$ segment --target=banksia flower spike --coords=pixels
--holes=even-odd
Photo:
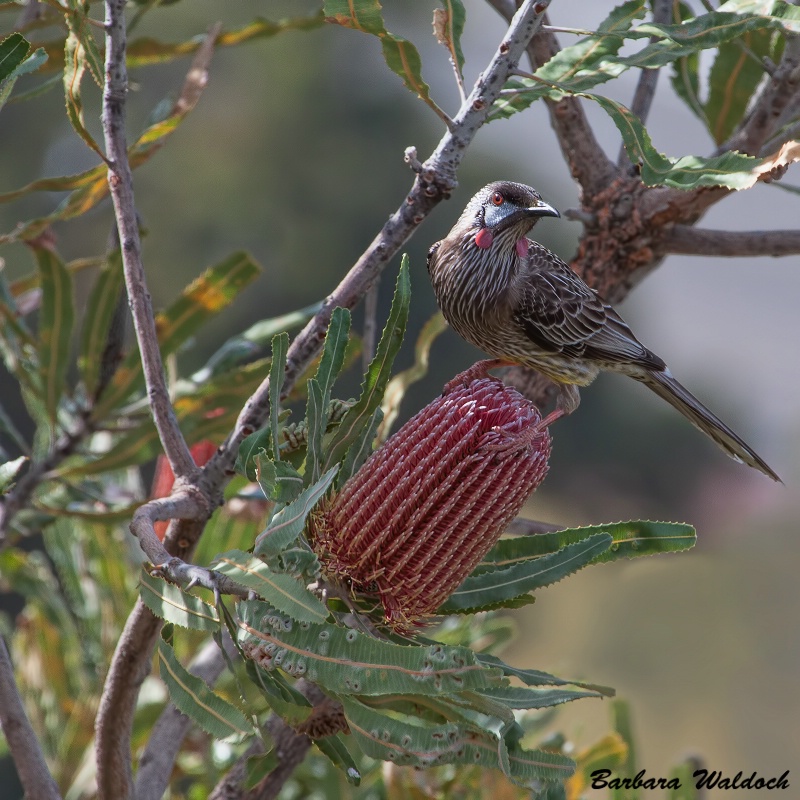
[[[387,623],[399,631],[406,631],[436,612],[493,545],[546,474],[551,442],[547,429],[540,429],[541,415],[520,393],[476,367],[450,381],[443,393],[389,438],[336,494],[322,502],[310,520],[314,546],[329,573],[348,580],[356,592],[379,596]]]

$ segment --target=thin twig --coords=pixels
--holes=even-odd
[[[41,800],[61,800],[59,789],[48,768],[38,740],[25,711],[16,683],[13,666],[4,639],[0,636],[0,724],[26,797]]]
[[[736,231],[731,231],[700,229],[684,225],[675,225],[666,237],[664,243],[667,252],[678,254],[732,257],[783,256],[800,253],[800,230]]]
[[[167,389],[153,311],[141,257],[141,247],[132,182],[132,176],[127,154],[126,121],[127,70],[125,61],[126,31],[124,14],[125,0],[106,0],[106,76],[103,97],[102,117],[106,152],[109,163],[109,184],[120,238],[126,287],[143,368],[146,386],[154,421],[165,453],[178,482],[197,477],[198,469],[182,434]],[[212,47],[216,32],[206,39],[206,47]]]
[[[642,69],[637,84],[631,106],[631,112],[645,125],[647,120],[657,86],[660,69]],[[672,18],[672,0],[653,0],[653,22],[657,24],[668,24]],[[622,169],[630,165],[630,160],[623,144],[620,149],[617,161],[617,168]],[[648,40],[652,43],[658,41],[658,37],[653,36]]]
[[[150,737],[140,760],[136,777],[135,792],[136,800],[161,800],[167,789],[176,759],[185,737],[193,725],[190,718],[181,713],[173,704],[169,704],[159,717],[151,731]],[[211,640],[201,649],[189,666],[189,672],[202,680],[211,687],[225,671],[226,660],[217,643]],[[229,658],[235,658],[237,650],[229,635],[224,636],[224,647]]]

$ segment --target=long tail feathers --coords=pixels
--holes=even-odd
[[[636,376],[642,382],[681,413],[693,424],[717,443],[729,456],[762,472],[777,482],[782,482],[780,478],[754,450],[679,383],[667,370],[662,372],[648,371]]]

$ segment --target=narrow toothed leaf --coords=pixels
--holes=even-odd
[[[583,698],[592,697],[599,698],[603,696],[600,692],[559,689],[536,689],[525,687],[492,687],[494,688],[480,690],[480,694],[516,710],[529,709],[539,709],[558,705]]]
[[[383,332],[374,357],[366,374],[359,399],[346,413],[328,445],[327,466],[342,461],[346,452],[351,446],[355,446],[360,452],[363,448],[363,440],[359,439],[365,428],[373,424],[375,410],[380,406],[384,392],[391,376],[392,365],[402,343],[408,319],[410,299],[410,284],[408,255],[403,255],[389,317]]]
[[[143,570],[140,579],[140,596],[145,605],[158,617],[168,622],[190,629],[213,632],[219,630],[220,623],[218,614],[214,607],[176,586],[153,576]]]
[[[163,635],[158,645],[159,672],[169,691],[171,700],[180,711],[191,719],[210,735],[218,739],[227,739],[232,737],[237,740],[253,734],[254,728],[243,712],[214,692],[199,678],[191,674],[179,662],[171,646],[164,640]],[[164,636],[169,633],[165,629]]]
[[[566,545],[576,543],[598,533],[606,533],[612,536],[613,542],[610,548],[595,559],[594,563],[603,563],[624,558],[630,558],[668,552],[678,552],[692,548],[696,542],[696,531],[689,524],[638,520],[577,528],[547,533],[503,538],[490,550],[476,568],[476,574],[488,568],[494,569],[511,566],[525,560],[555,553]]]
[[[306,489],[291,503],[276,513],[267,527],[260,535],[256,541],[255,553],[258,555],[275,556],[288,547],[298,538],[304,529],[307,517],[331,485],[336,475],[338,469],[338,465],[329,470],[314,484]]]
[[[326,21],[335,24],[375,36],[380,40],[386,65],[401,78],[408,89],[417,95],[440,116],[444,117],[443,113],[430,97],[429,87],[421,77],[421,60],[417,49],[407,40],[388,31],[385,27],[382,15],[381,5],[378,0],[325,0],[323,9]]]
[[[505,742],[488,732],[472,726],[451,722],[439,724],[422,720],[417,717],[389,717],[356,698],[343,696],[342,701],[351,731],[363,752],[370,757],[395,763],[423,768],[450,763],[468,763],[488,768],[501,769],[515,784],[529,786],[542,781],[563,781],[573,773],[575,766],[571,760],[558,754],[507,746]]]
[[[344,363],[349,340],[350,322],[350,315],[348,310],[338,307],[333,310],[327,332],[323,351],[315,378],[308,381],[307,429],[308,437],[306,468],[306,485],[317,482],[321,473],[323,458],[322,445],[329,421],[329,411],[332,387]]]
[[[325,625],[302,624],[277,619],[274,608],[259,601],[244,601],[239,604],[240,638],[245,654],[266,670],[280,669],[296,677],[304,677],[332,693],[365,695],[404,694],[436,695],[494,686],[499,681],[499,670],[482,667],[470,649],[437,644],[419,647],[409,647],[386,642],[350,629]]]
[[[480,653],[477,658],[485,665],[500,668],[505,676],[518,678],[527,686],[577,686],[608,697],[615,696],[614,688],[573,680],[562,679],[540,670],[517,668],[503,662],[499,657],[488,654]]]
[[[594,561],[612,546],[613,538],[608,533],[597,533],[583,540],[565,547],[553,554],[536,559],[526,560],[505,568],[489,570],[467,578],[442,606],[441,611],[445,613],[476,611],[499,606],[506,600],[515,598],[556,582]]]
[[[299,622],[322,623],[330,616],[328,610],[309,590],[290,575],[273,571],[261,560],[241,551],[230,551],[217,556],[213,568],[256,593],[274,608]]]

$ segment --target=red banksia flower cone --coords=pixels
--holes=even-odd
[[[450,382],[442,395],[417,414],[379,448],[335,496],[324,500],[312,517],[311,529],[314,545],[328,572],[348,579],[356,591],[379,596],[387,623],[399,630],[407,630],[435,612],[488,552],[546,474],[551,442],[548,431],[537,427],[541,421],[540,411],[515,390],[488,376],[473,380],[468,372]]]

